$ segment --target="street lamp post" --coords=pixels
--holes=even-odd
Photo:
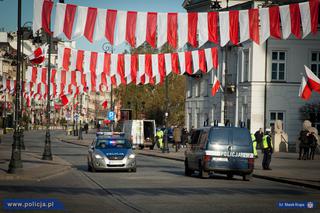
[[[83,139],[82,132],[82,121],[80,118],[80,125],[79,129],[78,140],[82,140]],[[79,115],[81,118],[82,110],[82,97],[83,93],[81,93],[80,96],[80,106]]]
[[[169,153],[168,138],[168,114],[169,116],[168,110],[169,106],[168,108],[169,101],[168,92],[168,78],[166,75],[165,82],[165,99],[166,97],[165,102],[165,126],[164,143],[164,147],[162,151],[164,154],[165,152]]]
[[[22,38],[21,42],[22,42],[21,48],[22,47],[21,70],[21,91],[20,95],[21,101],[21,114],[20,118],[22,122],[23,120],[23,99],[24,81],[24,37],[25,29],[27,24],[32,24],[32,22],[28,21],[23,24],[22,31]],[[24,137],[24,128],[21,128],[21,149],[24,150],[25,150]]]
[[[103,51],[106,53],[111,53],[111,54],[113,53],[113,49],[112,45],[108,42],[105,42],[102,46]],[[110,111],[114,111],[113,95],[113,86],[111,83],[110,94],[111,92],[110,96],[111,102],[110,107]],[[114,129],[114,121],[111,121],[111,131],[115,130]]]
[[[47,85],[48,83],[47,90],[47,99],[46,114],[46,118],[47,122],[46,125],[46,129],[45,144],[42,160],[52,160],[51,146],[50,129],[50,81],[51,75],[50,77],[51,71],[51,47],[52,43],[51,39],[51,35],[47,35],[48,39],[48,66]]]
[[[15,122],[14,120],[15,125],[13,137],[12,152],[8,170],[8,173],[16,173],[16,170],[23,167],[21,159],[20,139],[21,139],[19,123],[19,109],[20,109],[19,105],[20,100],[19,96],[20,92],[20,71],[21,65],[20,67],[21,59],[20,61],[21,54],[20,56],[21,44],[21,0],[18,0],[18,20],[17,41],[17,51],[16,60],[17,64],[16,71],[16,84],[15,95],[16,93],[15,100]]]
[[[3,134],[6,134],[6,119],[7,113],[6,115],[7,107],[7,103],[5,102],[7,102],[6,98],[7,94],[5,93],[4,92],[5,103],[4,101],[3,114]]]

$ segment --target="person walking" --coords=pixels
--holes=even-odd
[[[264,170],[271,170],[270,165],[273,151],[273,147],[271,139],[271,131],[270,129],[266,129],[266,133],[263,137],[263,141],[262,146],[264,155],[262,163],[262,166]]]
[[[181,139],[182,148],[186,147],[186,145],[188,141],[188,132],[186,128],[182,128]]]
[[[257,144],[256,148],[261,148],[262,146],[263,135],[264,135],[262,128],[258,128],[260,129],[254,133],[256,134],[254,134]]]
[[[251,137],[253,149],[253,153],[255,158],[258,158],[257,149],[256,150],[257,146],[257,142],[254,134],[251,134]]]
[[[87,121],[84,125],[84,129],[87,135],[88,133],[88,124]]]
[[[300,131],[299,138],[300,142],[299,147],[299,155],[298,160],[304,159],[302,160],[307,160],[309,151],[309,142],[308,138],[310,133],[308,129],[311,128],[311,122],[307,120],[306,119],[303,123],[302,130]]]
[[[174,128],[173,133],[173,138],[175,146],[175,149],[177,153],[180,147],[181,139],[181,128],[179,128],[178,126]]]
[[[308,137],[308,144],[309,148],[308,153],[308,157],[306,157],[310,160],[314,160],[314,156],[318,145],[318,130],[316,128],[312,127],[308,128],[308,129],[310,133]]]

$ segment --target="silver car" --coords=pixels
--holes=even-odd
[[[100,170],[124,170],[134,172],[136,172],[136,157],[132,149],[131,143],[123,137],[97,137],[89,147],[88,154],[88,171],[94,172]]]

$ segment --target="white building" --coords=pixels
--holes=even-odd
[[[186,104],[186,124],[189,129],[193,126],[197,128],[207,124],[211,125],[215,119],[220,123],[224,123],[228,120],[233,124],[237,126],[242,122],[249,128],[250,132],[256,132],[260,127],[265,128],[272,126],[277,119],[283,121],[283,128],[288,135],[289,141],[289,148],[293,148],[298,139],[298,135],[302,125],[302,119],[300,109],[308,103],[320,103],[320,94],[314,93],[309,101],[301,100],[298,95],[302,74],[305,74],[304,65],[310,67],[314,73],[320,77],[320,32],[315,36],[310,35],[302,40],[298,40],[291,36],[286,40],[282,40],[268,39],[268,41],[260,45],[248,41],[237,46],[229,46],[225,48],[220,48],[219,53],[219,66],[218,70],[196,78],[188,77],[187,85]],[[212,80],[215,73],[222,84],[225,91],[219,91],[213,98],[211,95]],[[319,106],[315,113],[309,116],[315,126],[320,125]],[[247,9],[257,5],[253,2],[242,3],[239,7],[233,7],[233,9]],[[196,8],[192,8],[192,3],[189,3],[189,10],[196,11]],[[200,11],[205,11],[204,7]]]

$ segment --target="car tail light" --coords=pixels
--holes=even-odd
[[[212,156],[208,155],[205,155],[203,158],[204,161],[211,161],[212,160]]]
[[[254,158],[248,158],[248,167],[249,169],[253,169],[254,167]]]

